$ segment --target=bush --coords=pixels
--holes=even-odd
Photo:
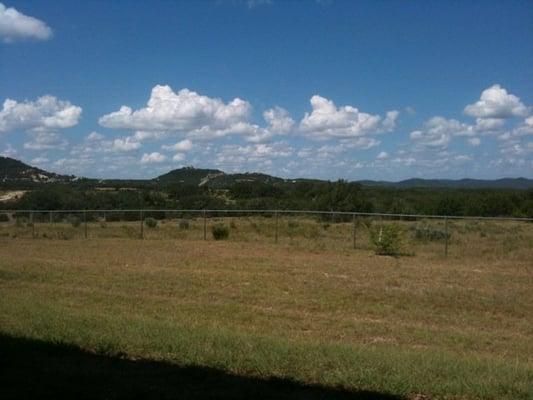
[[[7,214],[3,213],[1,214],[0,215],[0,222],[8,222],[9,220],[9,216]]]
[[[298,227],[299,225],[298,221],[290,220],[288,222],[288,226],[290,229],[294,229]]]
[[[404,241],[402,228],[397,224],[389,224],[377,226],[370,230],[370,238],[375,250],[376,255],[383,255],[398,256],[404,253]]]
[[[152,218],[147,218],[146,220],[145,218],[145,223],[148,228],[156,228],[158,223],[156,219]]]
[[[432,228],[428,226],[417,226],[415,229],[415,238],[421,240],[426,241],[430,241],[443,240],[447,238],[449,239],[451,235],[450,233],[443,230]]]
[[[229,228],[226,226],[222,224],[214,224],[212,228],[212,234],[214,239],[217,240],[223,240],[228,238],[229,236]]]
[[[21,216],[17,216],[16,219],[16,225],[17,227],[21,227],[25,226],[28,222],[28,219],[25,217]]]
[[[233,221],[230,221],[230,227],[232,230],[236,230],[237,229],[237,225],[236,225],[235,221],[231,220]]]
[[[180,230],[188,230],[190,227],[190,223],[188,219],[181,219],[178,225]]]
[[[78,228],[81,224],[81,220],[79,217],[75,216],[69,216],[68,218],[68,222],[73,226],[71,227]]]

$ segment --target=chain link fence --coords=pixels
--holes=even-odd
[[[523,245],[530,246],[533,235],[533,218],[473,217],[434,215],[399,214],[329,211],[273,210],[208,210],[137,209],[133,210],[8,210],[0,211],[0,236],[7,238],[83,239],[100,238],[198,240],[212,240],[216,237],[215,230],[227,231],[226,239],[245,242],[254,241],[297,244],[307,243],[311,248],[331,247],[336,248],[371,249],[383,241],[385,236],[396,230],[408,244],[407,248],[423,246],[447,256],[451,247],[462,242],[486,240],[500,240],[512,243],[517,241],[517,237],[523,239]],[[509,250],[514,249],[511,243]]]

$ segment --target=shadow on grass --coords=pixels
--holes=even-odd
[[[270,379],[236,376],[216,369],[199,367],[182,367],[165,362],[147,361],[136,361],[89,353],[73,346],[12,337],[0,334],[0,391],[2,400],[33,398],[54,399],[61,398],[84,399],[262,399],[378,399],[399,400],[399,397],[366,391],[352,392],[341,389],[318,386],[309,386],[287,379],[274,378]]]

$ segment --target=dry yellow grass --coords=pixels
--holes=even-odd
[[[335,224],[309,236],[306,221],[299,221],[298,233],[289,234],[284,226],[279,244],[275,246],[271,232],[249,226],[253,221],[236,219],[231,241],[202,241],[202,221],[196,221],[188,232],[179,232],[172,221],[153,230],[145,229],[147,240],[96,237],[135,228],[135,223],[100,228],[94,223],[89,229],[91,239],[64,240],[0,238],[0,326],[4,334],[71,343],[89,349],[124,353],[129,357],[140,357],[219,367],[237,374],[268,376],[288,376],[302,381],[407,395],[417,393],[454,398],[531,398],[530,379],[533,375],[533,271],[532,224],[487,224],[488,236],[461,223],[455,223],[448,259],[443,257],[442,243],[412,244],[416,256],[394,258],[374,255],[361,233],[359,250],[351,249],[350,224]],[[349,360],[356,355],[377,368],[374,374],[351,369]],[[187,346],[178,346],[182,332],[188,332]],[[279,353],[273,362],[264,351]],[[249,354],[242,354],[242,346],[249,346]]]

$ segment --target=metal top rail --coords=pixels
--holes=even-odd
[[[265,214],[269,213],[288,214],[323,215],[371,216],[384,217],[411,218],[424,219],[445,219],[468,220],[484,220],[507,221],[526,221],[533,222],[533,218],[525,217],[502,217],[470,216],[439,215],[421,214],[374,213],[341,211],[299,210],[267,209],[262,210],[254,209],[243,209],[239,210],[235,209],[91,209],[74,209],[70,210],[0,210],[0,213],[81,213],[124,212],[154,212],[209,213],[261,213]]]

